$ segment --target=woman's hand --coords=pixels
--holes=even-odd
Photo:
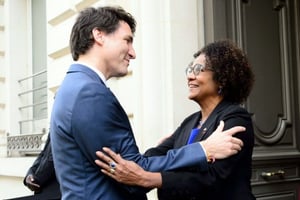
[[[104,147],[103,150],[107,155],[100,151],[96,152],[97,157],[101,160],[95,160],[95,162],[98,166],[102,168],[101,171],[105,174],[119,182],[122,183],[129,185],[136,185],[144,187],[149,187],[149,185],[147,185],[147,180],[144,178],[148,172],[144,171],[141,167],[134,162],[123,159],[120,155],[115,153],[111,149]]]

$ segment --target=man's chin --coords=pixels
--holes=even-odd
[[[117,76],[116,74],[116,77],[123,77],[127,75],[128,73],[128,71],[124,72],[120,72]]]

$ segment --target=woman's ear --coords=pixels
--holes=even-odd
[[[221,95],[222,95],[222,94],[223,90],[222,92],[223,88],[224,87],[220,86],[218,88],[218,94]]]

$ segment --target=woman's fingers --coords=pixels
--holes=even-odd
[[[116,162],[117,162],[117,163],[121,161],[123,159],[119,156],[117,155],[119,154],[117,154],[109,148],[107,147],[103,147],[103,151],[111,158]]]

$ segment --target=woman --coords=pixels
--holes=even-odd
[[[172,199],[173,200],[179,199],[224,200],[250,200],[255,199],[251,191],[250,179],[251,177],[251,170],[252,152],[254,144],[254,134],[252,124],[251,115],[239,105],[246,100],[250,93],[254,80],[254,76],[249,64],[246,56],[241,49],[227,40],[210,43],[194,55],[194,61],[186,68],[186,73],[189,91],[188,97],[199,105],[200,110],[186,118],[172,135],[156,147],[148,150],[144,155],[151,156],[163,155],[170,149],[177,148],[189,143],[204,140],[215,130],[221,120],[225,122],[225,130],[237,125],[246,127],[246,132],[235,134],[235,136],[243,140],[244,146],[240,152],[228,158],[211,162],[207,171],[201,171],[195,167],[183,168],[179,170],[169,171],[156,173],[154,172],[146,172],[131,162],[122,160],[120,156],[116,156],[113,152],[106,150],[117,163],[113,171],[109,171],[111,167],[99,161],[95,162],[100,166],[104,168],[103,172],[120,182],[127,184],[137,185],[150,188],[158,187],[158,198],[162,200]],[[112,159],[104,157],[98,153],[99,157],[109,162]]]

